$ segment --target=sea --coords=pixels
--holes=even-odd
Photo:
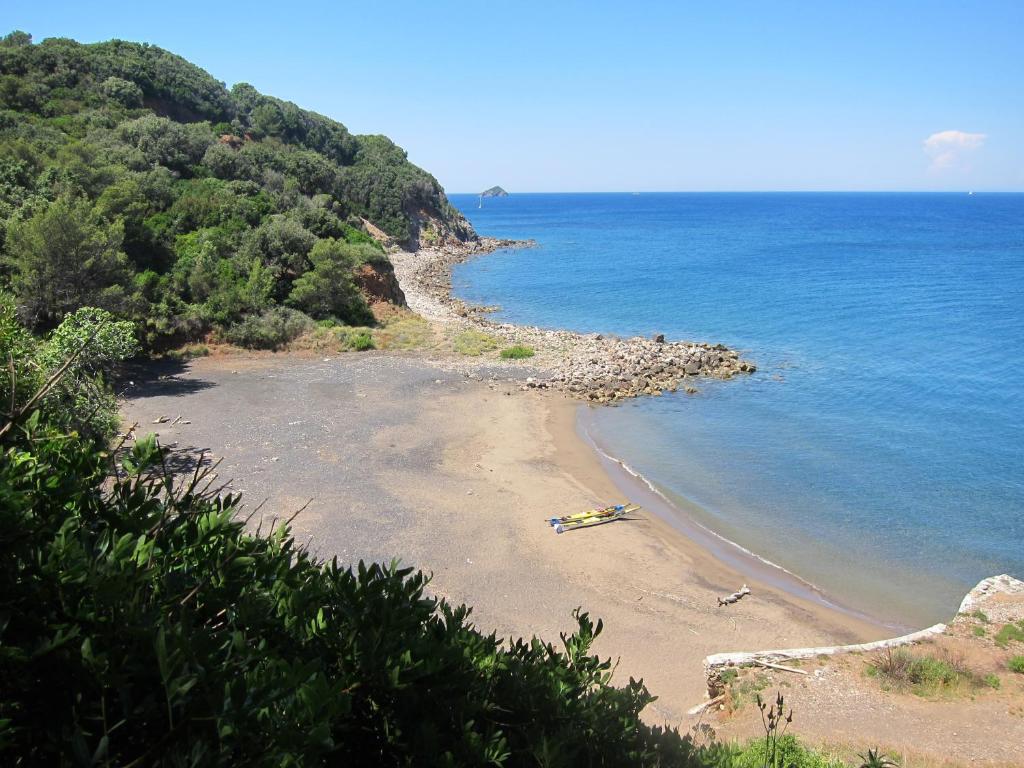
[[[450,195],[481,235],[536,240],[536,247],[505,249],[457,266],[453,292],[469,302],[500,306],[496,320],[625,336],[665,333],[668,338],[727,343],[758,365],[757,373],[726,381],[698,380],[699,394],[640,398],[613,407],[583,408],[579,428],[603,452],[618,459],[659,493],[678,515],[800,578],[840,605],[899,626],[920,626],[952,618],[963,595],[983,577],[1004,573],[1024,579],[1024,194],[965,193],[679,193],[515,194],[502,198]]]

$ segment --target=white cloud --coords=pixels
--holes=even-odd
[[[987,135],[983,133],[972,133],[956,130],[947,130],[931,134],[923,143],[924,152],[932,158],[929,170],[936,172],[964,165],[967,157],[984,145]]]

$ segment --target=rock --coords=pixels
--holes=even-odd
[[[652,336],[652,340],[656,343],[661,344],[665,343],[665,338],[664,334],[658,333]]]
[[[389,261],[367,263],[360,267],[354,275],[354,283],[370,304],[376,301],[382,301],[399,306],[406,306],[406,298],[395,276],[393,267]]]
[[[698,362],[693,361],[688,363],[684,366],[684,372],[688,375],[695,375],[699,374],[701,366]]]

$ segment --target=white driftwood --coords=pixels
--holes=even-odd
[[[919,631],[897,637],[872,642],[850,645],[744,652],[719,653],[705,657],[703,665],[709,678],[720,667],[755,665],[770,666],[782,661],[837,655],[847,653],[868,652],[903,646],[920,642],[944,633],[947,628],[946,624],[940,623]],[[967,613],[984,607],[992,611],[996,606],[989,607],[985,604],[995,595],[1024,596],[1024,582],[1004,574],[984,579],[966,595],[959,608],[959,613]]]
[[[711,699],[693,707],[687,711],[687,715],[696,715],[700,713],[725,699],[726,694],[723,693]]]
[[[751,591],[745,583],[741,589],[725,597],[718,597],[718,603],[719,607],[731,604],[736,603],[745,596],[751,593]]]
[[[937,624],[926,629],[895,638],[853,645],[785,649],[754,652],[719,653],[707,656],[704,661],[705,667],[709,672],[719,667],[751,665],[762,662],[775,663],[789,660],[813,658],[824,655],[828,656],[853,652],[866,652],[901,646],[921,641],[940,634],[946,630],[946,624]]]
[[[805,670],[797,669],[797,668],[780,665],[758,660],[753,663],[763,667],[788,672],[804,675],[809,673]]]

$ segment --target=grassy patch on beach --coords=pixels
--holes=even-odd
[[[374,335],[378,348],[389,350],[407,350],[423,348],[431,345],[434,340],[434,335],[429,323],[421,317],[411,312],[406,311],[393,314],[387,319],[382,328],[378,329]]]
[[[994,637],[995,643],[1002,648],[1007,648],[1010,642],[1020,643],[1024,643],[1024,620],[1014,624],[1010,623],[1003,626]]]
[[[730,681],[729,693],[731,709],[736,710],[747,704],[754,702],[758,693],[766,689],[771,684],[771,679],[767,674],[759,672],[741,675],[737,673]]]
[[[302,350],[310,350],[322,353],[339,353],[351,351],[360,351],[376,348],[373,337],[373,329],[361,326],[351,326],[319,324],[308,332],[297,339],[289,345],[289,349]]]
[[[498,339],[491,335],[474,329],[469,329],[459,333],[452,339],[453,349],[460,354],[470,356],[479,356],[487,352],[494,351],[498,346]]]
[[[204,344],[190,344],[177,349],[167,352],[166,356],[175,360],[185,361],[200,357],[204,357],[210,355],[210,350],[208,346]]]
[[[903,648],[886,650],[874,657],[866,670],[868,675],[876,678],[881,682],[883,689],[907,692],[926,697],[964,692],[985,685],[986,681],[971,670],[962,658],[945,653],[935,655],[925,654],[915,654]]]
[[[1007,666],[1010,671],[1020,674],[1024,674],[1024,655],[1018,655],[1013,657],[1007,662]]]
[[[773,751],[769,751],[764,738],[755,739],[742,746],[733,746],[728,761],[724,760],[719,764],[739,768],[764,768],[764,766],[785,766],[789,768],[847,768],[847,764],[837,756],[827,755],[820,751],[807,748],[792,734],[786,734],[778,738]]]
[[[501,359],[523,359],[533,357],[535,353],[532,347],[521,345],[515,345],[501,350],[500,355]]]

